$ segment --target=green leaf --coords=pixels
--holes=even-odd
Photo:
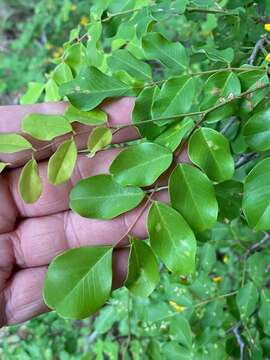
[[[28,104],[32,104],[36,103],[39,99],[44,89],[44,85],[43,83],[35,82],[30,82],[28,85],[28,89],[26,93],[20,98],[20,104],[23,105]]]
[[[189,65],[189,60],[187,55],[186,50],[182,44],[178,42],[171,42],[158,33],[149,33],[143,37],[142,41],[142,45],[146,59],[149,60],[158,60],[171,70],[171,72],[175,74],[179,74],[187,69]]]
[[[4,169],[8,166],[8,164],[1,162],[0,163],[0,175],[2,173]]]
[[[101,110],[97,109],[94,109],[90,111],[81,111],[70,104],[69,105],[65,112],[64,117],[68,119],[71,122],[75,122],[75,121],[85,125],[94,126],[103,124],[107,122],[107,114]]]
[[[155,143],[145,142],[126,148],[115,158],[110,167],[110,172],[118,183],[124,186],[130,186],[130,185],[143,187],[153,184],[164,171],[168,169],[173,159],[173,156],[171,151],[164,147]]]
[[[247,282],[238,292],[236,298],[236,302],[240,313],[240,317],[241,319],[246,321],[251,314],[255,311],[258,299],[258,295],[257,290],[255,286],[252,282]]]
[[[180,144],[184,137],[185,137],[189,134],[193,127],[194,121],[190,118],[185,118],[181,121],[174,124],[173,124],[166,129],[162,134],[157,137],[154,141],[155,142],[166,147],[172,151],[175,151]]]
[[[247,176],[244,183],[243,210],[249,225],[257,231],[270,230],[270,185],[269,181],[270,163],[270,158],[266,158],[258,163]]]
[[[269,336],[270,336],[270,292],[269,290],[265,288],[266,289],[262,289],[260,296],[260,306],[258,314],[260,320],[263,326],[263,330],[266,335]]]
[[[189,143],[188,149],[188,153],[190,158],[193,163],[201,168],[207,175],[211,179],[217,182],[221,182],[228,180],[232,178],[234,173],[234,160],[231,154],[229,142],[225,136],[213,129],[207,128],[200,128],[195,131],[191,137]]]
[[[178,343],[174,341],[169,341],[171,342],[167,342],[163,347],[164,359],[173,360],[194,360],[196,359],[192,350],[191,350],[179,345]]]
[[[216,251],[215,246],[209,243],[207,243],[200,247],[200,261],[202,269],[208,273],[210,272],[217,260],[216,257]]]
[[[0,133],[0,153],[13,153],[20,152],[20,151],[32,149],[32,145],[23,137],[21,135],[15,134],[10,134]]]
[[[218,211],[218,205],[215,197],[214,188],[207,176],[198,169],[188,164],[179,164],[175,169],[171,175],[169,181],[169,188],[171,203],[173,207],[180,212],[194,231],[198,232],[202,232],[213,227],[217,219]]]
[[[63,62],[57,66],[54,70],[52,76],[53,79],[59,86],[63,84],[72,80],[73,80],[73,75],[71,70],[69,66],[64,62]]]
[[[76,164],[77,156],[77,150],[75,142],[73,139],[66,141],[60,145],[55,153],[51,157],[48,164],[48,178],[51,184],[56,185],[60,185],[64,183],[70,179],[74,170]]]
[[[45,303],[63,317],[74,319],[82,319],[91,315],[104,305],[109,298],[112,284],[112,248],[108,246],[98,247],[84,247],[75,249],[71,249],[56,257],[50,265],[46,277],[44,289],[44,297]]]
[[[126,50],[118,50],[114,52],[108,59],[108,65],[110,69],[113,73],[120,70],[123,70],[133,77],[139,80],[152,81],[152,74],[151,67],[147,64],[137,59]]]
[[[98,106],[101,102],[107,98],[123,96],[131,96],[135,94],[134,90],[124,83],[115,78],[116,77],[106,75],[93,66],[88,68],[84,68],[80,73],[73,81],[63,84],[60,88],[60,94],[63,96],[67,96],[70,101],[72,105],[81,110],[85,111],[89,111]]]
[[[196,240],[192,231],[182,216],[176,211],[170,207],[160,202],[154,201],[149,211],[147,223],[151,246],[155,252],[161,259],[169,270],[180,275],[188,275],[194,272],[195,268]]]
[[[137,126],[139,130],[142,137],[146,137],[147,139],[152,140],[162,132],[163,128],[159,126],[152,122],[148,122],[140,125],[140,121],[141,122],[152,119],[151,109],[152,107],[153,99],[159,91],[159,89],[156,85],[155,87],[149,87],[144,88],[136,98],[135,105],[134,109],[132,113],[132,124],[138,124]]]
[[[112,140],[112,134],[111,130],[105,127],[98,127],[93,129],[89,136],[88,143],[87,145],[89,150],[92,154],[94,154],[98,151],[104,148],[110,144]]]
[[[270,109],[265,110],[254,114],[248,121],[244,126],[243,130],[244,138],[246,142],[252,150],[261,151],[265,151],[270,149]]]
[[[227,64],[229,64],[233,61],[234,57],[234,51],[232,48],[228,48],[223,50],[219,50],[214,48],[209,47],[211,48],[204,48],[199,50],[198,52],[203,53],[206,55],[209,60],[216,62],[223,62]]]
[[[154,290],[159,282],[159,265],[155,256],[151,248],[144,242],[136,239],[132,239],[132,244],[130,253],[129,257],[128,274],[125,285],[133,295],[144,297],[148,297]]]
[[[85,63],[86,59],[86,49],[84,45],[80,42],[77,42],[71,46],[65,51],[64,58],[65,63],[77,74],[80,72]]]
[[[195,83],[194,78],[187,75],[182,75],[184,76],[172,78],[164,83],[159,94],[155,97],[152,109],[153,119],[160,119],[156,123],[160,126],[166,124],[171,121],[161,118],[165,117],[166,118],[187,113],[190,109],[192,105],[194,99],[195,93]]]
[[[45,102],[53,102],[58,101],[62,98],[61,97],[59,94],[59,88],[56,82],[52,79],[51,79],[46,83],[45,88]]]
[[[219,207],[219,216],[221,220],[227,219],[231,220],[240,216],[240,211],[242,203],[243,189],[243,185],[241,182],[230,180],[216,185],[215,188],[216,195]]]
[[[38,165],[35,159],[30,159],[23,168],[20,175],[18,187],[19,187],[19,191],[20,195],[24,202],[28,204],[32,204],[36,202],[40,197],[42,192],[42,181],[39,175],[38,169]]]
[[[32,113],[25,116],[22,122],[21,128],[23,132],[30,135],[36,139],[45,141],[49,141],[61,135],[68,134],[66,133],[72,132],[72,128],[69,122],[65,117],[58,115],[49,115],[34,113]]]
[[[173,317],[171,321],[170,322],[170,334],[173,338],[173,340],[175,340],[180,343],[187,348],[190,349],[192,348],[192,333],[191,328],[188,321],[182,316],[180,315],[176,315],[178,316]]]
[[[79,181],[70,193],[70,208],[79,214],[79,215],[90,218],[103,219],[111,219],[136,207],[141,202],[144,197],[144,193],[139,187],[123,187],[113,180],[112,176],[108,175],[99,175],[91,177]]]
[[[203,96],[200,107],[202,111],[203,110],[209,109],[221,103],[241,94],[241,86],[240,82],[238,78],[234,73],[229,71],[212,74],[207,80],[203,88]],[[208,122],[213,122],[221,120],[226,118],[232,115],[235,111],[236,107],[235,103],[230,103],[213,112],[210,113],[206,118]]]

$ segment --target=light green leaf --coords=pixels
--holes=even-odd
[[[118,183],[124,186],[130,186],[130,185],[143,187],[153,184],[164,171],[168,169],[173,159],[173,154],[169,149],[154,143],[147,142],[131,146],[121,152],[112,163],[110,167],[110,172]]]
[[[39,99],[44,89],[44,85],[43,83],[35,82],[31,82],[28,84],[28,88],[27,91],[20,99],[20,104],[23,105],[28,104],[32,104],[36,103]]]
[[[159,89],[156,85],[155,87],[148,87],[144,88],[136,98],[135,105],[134,109],[132,113],[132,124],[138,124],[138,128],[142,137],[146,137],[147,139],[152,140],[162,132],[163,128],[159,126],[152,122],[147,122],[140,125],[140,121],[141,122],[152,119],[151,108],[152,108],[153,98],[159,93]]]
[[[192,231],[182,216],[176,211],[170,207],[160,202],[154,201],[149,211],[147,223],[151,246],[155,252],[161,259],[169,270],[180,275],[188,275],[194,272],[195,268],[196,240]]]
[[[166,118],[187,113],[190,109],[192,105],[194,99],[195,93],[195,83],[194,78],[187,75],[182,75],[184,76],[172,78],[164,83],[162,87],[160,92],[154,100],[152,109],[153,119],[160,119],[156,123],[160,126],[170,122],[170,120],[162,119],[164,117]]]
[[[67,96],[70,101],[72,105],[81,110],[86,111],[91,110],[99,105],[104,99],[113,97],[126,96],[131,96],[135,94],[134,90],[124,83],[115,78],[116,77],[106,75],[94,67],[88,67],[83,69],[77,77],[73,81],[63,84],[60,89],[60,94],[63,96]]]
[[[136,239],[132,239],[132,243],[131,250],[129,257],[128,275],[126,280],[125,285],[133,295],[144,297],[148,297],[154,290],[159,282],[159,265],[155,256],[151,248],[144,242]]]
[[[73,80],[73,75],[71,70],[69,66],[64,62],[63,62],[57,66],[54,70],[52,76],[52,77],[54,80],[59,86],[62,85],[62,84]]]
[[[53,102],[58,101],[62,98],[61,97],[59,94],[59,88],[57,84],[53,79],[49,79],[45,86],[45,102]]]
[[[245,141],[249,146],[252,150],[261,151],[265,151],[270,149],[270,110],[266,108],[266,110],[256,113],[252,116],[244,126],[243,131]]]
[[[35,159],[30,159],[23,168],[20,175],[18,187],[19,187],[19,191],[20,195],[24,202],[28,204],[32,204],[36,202],[40,197],[42,192],[42,181],[39,175],[38,169],[38,165]]]
[[[171,70],[173,74],[178,74],[184,71],[188,68],[189,64],[189,60],[187,55],[186,50],[182,44],[178,42],[171,42],[158,33],[148,33],[143,37],[142,41],[142,45],[146,59],[149,60],[158,60]]]
[[[64,117],[68,119],[71,123],[76,121],[85,125],[87,125],[94,126],[103,124],[107,122],[107,114],[101,110],[97,109],[94,109],[90,111],[81,111],[70,104],[69,105],[65,112]]]
[[[65,51],[64,58],[65,63],[77,74],[80,72],[85,63],[86,59],[86,49],[82,42],[77,42],[71,46]]]
[[[189,349],[191,349],[192,345],[192,333],[191,328],[188,321],[182,316],[180,315],[176,315],[178,316],[173,317],[170,322],[170,334],[173,338],[175,340],[180,343],[184,346]]]
[[[118,50],[112,53],[108,60],[108,65],[110,69],[113,73],[120,70],[123,70],[133,77],[139,80],[143,80],[152,81],[152,74],[151,67],[147,64],[137,59],[126,50]]]
[[[247,219],[249,226],[253,228],[257,231],[270,230],[270,184],[269,180],[270,166],[270,158],[266,158],[258,163],[251,171],[246,178],[244,184],[243,209],[245,215]]]
[[[32,149],[32,146],[25,138],[20,135],[16,134],[10,134],[0,133],[0,153],[14,153],[19,152],[23,150],[27,150]]]
[[[207,128],[200,128],[195,131],[191,137],[189,142],[188,151],[189,156],[192,162],[201,168],[207,175],[211,179],[217,182],[221,182],[228,180],[232,178],[234,173],[234,160],[231,154],[229,142],[225,136],[213,129]]]
[[[8,164],[1,162],[0,163],[0,175],[2,173],[4,169],[8,166]]]
[[[258,299],[258,295],[257,290],[255,286],[252,282],[248,282],[241,288],[240,289],[237,294],[236,299],[237,306],[240,313],[240,318],[245,321],[249,319],[248,318],[254,311],[256,307]]]
[[[269,336],[270,336],[270,292],[266,287],[264,290],[263,288],[260,294],[260,306],[258,314],[260,320],[263,326],[263,330],[266,335]]]
[[[69,180],[71,177],[75,167],[77,158],[77,150],[75,142],[73,139],[66,141],[60,145],[55,153],[51,157],[48,164],[48,180],[54,185],[60,185]]]
[[[105,127],[98,127],[93,129],[89,136],[87,145],[89,150],[92,154],[94,154],[98,151],[104,148],[110,144],[112,140],[112,134],[111,130]]]
[[[194,121],[190,118],[184,118],[183,120],[171,125],[160,135],[154,140],[155,142],[168,148],[172,151],[175,151],[177,147],[178,147],[185,136],[187,136],[193,127]]]
[[[216,73],[208,78],[203,88],[203,96],[200,107],[202,111],[203,110],[209,109],[221,103],[241,94],[241,84],[237,76],[233,72],[227,71]],[[206,118],[208,122],[213,122],[221,120],[226,118],[232,115],[235,111],[236,107],[235,103],[230,103],[210,113]]]
[[[198,169],[188,164],[179,164],[175,169],[171,175],[169,181],[169,188],[171,203],[173,207],[180,212],[195,232],[203,232],[204,230],[211,229],[217,220],[218,210],[218,206],[214,191],[214,187],[208,177]]]
[[[49,115],[34,113],[30,113],[32,114],[26,115],[23,119],[21,128],[23,132],[30,135],[36,139],[45,141],[49,141],[61,135],[68,134],[66,133],[72,132],[72,128],[68,120],[64,116],[56,115]]]
[[[82,319],[91,315],[104,305],[109,298],[112,284],[112,248],[108,246],[98,247],[86,247],[71,249],[56,257],[50,265],[47,273],[43,292],[45,303],[63,317],[74,319]]]
[[[79,214],[79,215],[90,218],[103,219],[111,219],[136,207],[141,202],[144,197],[144,193],[139,187],[123,187],[113,180],[112,176],[108,175],[99,175],[91,177],[79,181],[70,193],[70,205],[71,209]]]

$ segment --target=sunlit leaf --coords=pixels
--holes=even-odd
[[[160,145],[153,143],[147,142],[128,147],[121,152],[112,163],[110,167],[110,172],[118,183],[124,186],[130,186],[130,185],[143,187],[144,186],[148,186],[154,183],[157,179],[171,164],[173,157],[172,152],[168,149]]]
[[[66,141],[59,146],[57,150],[52,156],[49,161],[48,166],[48,178],[50,182],[54,185],[59,185],[69,180],[71,177],[75,167],[77,158],[77,150],[76,145],[73,139]]]
[[[91,153],[94,154],[98,151],[104,148],[110,144],[112,140],[112,134],[111,130],[105,127],[96,127],[98,128],[94,128],[92,132],[90,133],[88,141],[88,148]]]
[[[151,207],[149,213],[147,223],[151,246],[155,252],[161,259],[169,270],[180,275],[187,275],[192,273],[195,269],[196,241],[194,234],[182,216],[176,211],[170,207],[160,202],[154,202]]]
[[[59,93],[59,88],[56,82],[52,79],[51,79],[46,83],[45,88],[45,102],[51,102],[58,101],[62,98],[61,97]]]
[[[108,246],[98,247],[84,247],[75,249],[71,249],[56,257],[50,265],[46,277],[44,289],[44,300],[49,307],[55,310],[60,315],[66,318],[83,319],[93,314],[109,299],[112,283],[112,248]]]
[[[28,88],[26,92],[20,99],[20,104],[24,105],[27,104],[32,104],[36,103],[39,99],[44,89],[44,85],[43,83],[35,82],[31,82],[28,84]]]
[[[14,153],[19,152],[23,150],[27,150],[32,149],[32,146],[25,138],[20,135],[16,134],[10,134],[0,133],[0,153]]]
[[[81,123],[85,125],[90,125],[94,126],[103,124],[107,122],[107,114],[101,110],[99,109],[94,109],[90,111],[81,111],[70,104],[69,105],[65,112],[64,117],[68,119],[71,123],[76,121]]]
[[[73,79],[73,75],[71,70],[69,66],[64,62],[63,62],[57,66],[54,70],[52,76],[54,80],[58,85],[62,85],[62,84],[72,80]]]
[[[39,175],[38,166],[38,165],[35,159],[30,159],[23,168],[20,175],[19,182],[18,187],[19,185],[19,192],[21,197],[25,203],[30,204],[34,203],[40,198],[42,191],[42,181]]]
[[[28,134],[37,139],[45,141],[49,141],[61,135],[68,134],[66,133],[72,132],[72,128],[68,120],[64,117],[60,115],[49,115],[34,113],[32,113],[25,116],[22,122],[21,128],[23,132]]]
[[[141,202],[144,197],[144,193],[139,187],[124,187],[113,180],[112,176],[108,175],[98,175],[84,179],[78,182],[72,190],[70,194],[70,206],[73,211],[84,217],[103,219],[111,219],[136,207]]]

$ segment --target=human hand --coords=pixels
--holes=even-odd
[[[84,155],[80,155],[77,162],[76,168],[70,181],[58,187],[52,186],[47,179],[47,159],[54,151],[64,137],[59,138],[49,144],[28,138],[37,150],[36,157],[39,161],[39,170],[43,183],[43,192],[41,197],[35,204],[29,205],[22,201],[18,192],[18,182],[21,166],[31,157],[31,153],[26,151],[13,155],[0,155],[1,160],[12,164],[13,168],[6,171],[0,178],[0,326],[23,322],[48,310],[42,299],[42,291],[44,280],[48,265],[55,256],[69,248],[84,246],[105,245],[111,245],[117,243],[123,236],[123,242],[127,241],[127,231],[137,218],[144,208],[142,203],[138,208],[110,221],[105,221],[83,218],[69,210],[69,193],[73,185],[82,178],[108,172],[110,164],[120,150],[115,148],[99,152],[95,157],[90,159]],[[62,103],[48,103],[28,106],[8,106],[0,107],[0,133],[19,132],[21,119],[27,114],[33,112],[52,114],[62,114],[68,104]],[[103,110],[108,113],[110,125],[120,125],[130,122],[134,102],[133,98],[123,98],[103,106]],[[123,282],[127,273],[128,250],[120,247],[115,250],[113,259],[114,287],[120,286]],[[138,134],[134,127],[129,127],[118,132],[114,137],[113,142],[122,142],[138,138]],[[84,148],[89,134],[89,127],[77,124],[75,129],[77,134],[75,138],[79,150]],[[141,238],[147,238],[147,233],[145,224],[147,208],[132,229],[132,235]],[[166,202],[167,196],[167,191],[161,191],[155,196]]]

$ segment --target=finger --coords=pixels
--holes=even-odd
[[[38,113],[59,115],[64,113],[68,103],[62,102],[48,103],[30,105],[0,106],[0,116],[1,120],[0,125],[0,133],[21,133],[21,124],[22,120],[26,115],[34,112]],[[131,116],[134,105],[134,99],[130,97],[126,97],[112,102],[108,102],[102,105],[102,109],[108,114],[108,126],[117,126],[123,124],[127,124],[131,123]],[[54,141],[50,142],[39,141],[32,138],[29,135],[25,134],[24,135],[33,145],[37,150],[35,154],[37,160],[41,160],[47,158],[55,151],[57,147],[63,140],[67,139],[71,135],[66,135],[56,138]],[[14,154],[0,154],[1,160],[11,164],[15,167],[17,167],[23,164],[29,159],[30,159],[32,154],[31,150],[29,150]],[[79,149],[86,148],[87,139],[92,128],[75,122],[74,129],[77,135],[75,135],[75,140]],[[113,137],[113,143],[115,143],[132,140],[139,137],[137,130],[133,127],[129,127],[121,130]]]
[[[2,242],[6,247],[11,246],[17,265],[22,268],[41,266],[49,264],[55,256],[67,249],[84,246],[113,245],[117,243],[122,239],[122,244],[128,242],[127,232],[137,219],[143,208],[144,202],[138,208],[124,214],[110,221],[83,218],[71,211],[67,211],[63,213],[39,218],[32,218],[23,220],[14,232],[2,235]],[[147,238],[146,219],[148,209],[145,209],[139,220],[129,234],[142,239]],[[165,202],[169,200],[166,190],[156,194],[155,198]]]
[[[0,326],[16,324],[23,322],[43,313],[48,311],[48,309],[44,303],[42,295],[43,288],[47,267],[42,265],[41,267],[26,269],[18,271],[12,278],[0,298],[1,313]],[[127,271],[128,255],[129,253],[127,249],[119,249],[114,252],[113,257],[113,288],[121,287],[126,277]]]

